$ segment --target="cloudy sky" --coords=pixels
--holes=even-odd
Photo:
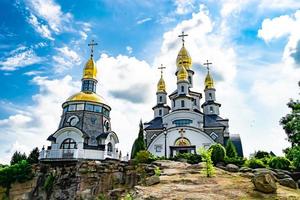
[[[0,77],[1,83],[0,106],[0,163],[7,163],[15,150],[29,152],[33,147],[47,145],[46,138],[57,129],[62,111],[61,104],[72,94],[80,89],[80,81],[83,67],[89,56],[88,42],[93,39],[99,43],[95,51],[98,69],[98,91],[112,108],[112,127],[117,133],[121,142],[119,146],[124,154],[130,150],[133,141],[137,135],[139,120],[148,121],[154,116],[151,109],[155,102],[155,92],[159,74],[157,68],[161,63],[166,66],[165,77],[168,94],[176,88],[175,61],[182,42],[177,35],[184,31],[189,35],[186,39],[186,46],[192,56],[195,75],[194,88],[202,92],[205,73],[205,69],[202,65],[208,58],[213,64],[211,70],[216,83],[217,99],[222,105],[221,116],[229,118],[231,133],[241,135],[245,156],[257,150],[271,150],[278,154],[282,154],[282,149],[289,145],[278,120],[288,112],[286,105],[290,98],[300,98],[297,83],[300,79],[300,1],[296,0],[177,0],[171,1],[151,0],[147,1],[133,0],[87,0],[81,1],[63,0],[0,0]]]

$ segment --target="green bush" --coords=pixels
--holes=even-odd
[[[268,164],[270,165],[268,166],[275,169],[279,169],[288,170],[290,168],[291,164],[290,160],[286,159],[288,158],[282,157],[273,157],[271,158],[270,159],[270,160]]]
[[[245,163],[246,166],[253,169],[260,168],[265,168],[266,166],[263,162],[262,160],[254,158],[250,158],[252,159],[247,160]]]
[[[43,187],[47,194],[49,195],[52,191],[54,185],[55,177],[52,173],[48,175],[44,184],[44,187]]]
[[[232,157],[225,156],[224,161],[226,165],[229,164],[233,164],[239,166],[245,165],[244,164],[246,161],[246,159],[241,157],[236,157],[230,158]]]
[[[285,150],[286,156],[286,158],[292,161],[292,166],[298,171],[300,171],[300,146],[296,146],[289,148]]]
[[[189,153],[179,153],[175,155],[172,159],[173,160],[178,161],[182,159],[188,160],[187,161],[187,163],[192,164],[196,164],[202,161],[201,155],[197,154]]]
[[[202,156],[204,162],[205,160],[206,164],[206,169],[205,167],[204,171],[207,177],[212,177],[214,175],[215,171],[211,157],[212,150],[210,149],[208,150],[203,147],[202,147],[198,149],[198,153]]]
[[[136,164],[141,163],[150,163],[156,160],[156,157],[148,151],[145,150],[141,151],[137,152],[137,153],[134,160]]]
[[[214,144],[208,149],[211,150],[211,158],[214,164],[216,164],[220,162],[224,162],[224,160],[226,153],[225,148],[220,144]]]
[[[266,158],[267,156],[267,158],[271,157],[269,153],[265,151],[260,151],[260,150],[256,152],[255,153],[254,157],[258,159]]]
[[[32,168],[31,167],[26,160],[23,160],[18,163],[10,166],[5,167],[0,169],[0,186],[4,187],[8,189],[9,189],[12,183],[16,182],[20,182],[20,183],[24,182],[33,178]]]
[[[238,156],[236,148],[232,141],[229,139],[226,144],[226,149],[225,147],[226,151],[226,156],[230,158],[234,158]]]
[[[161,171],[159,167],[156,167],[154,171],[155,172],[155,176],[160,176],[161,175]]]

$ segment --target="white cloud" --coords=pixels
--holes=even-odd
[[[39,33],[42,37],[52,40],[54,40],[54,38],[53,38],[49,29],[48,25],[42,24],[40,23],[35,15],[31,14],[30,15],[28,19],[28,22],[34,27],[35,31]]]
[[[24,46],[22,46],[10,52],[8,57],[0,61],[0,66],[2,66],[0,69],[6,71],[14,71],[20,68],[35,64],[39,63],[43,60],[42,58],[37,56],[33,50]]]
[[[152,20],[152,18],[148,17],[149,18],[145,18],[137,21],[137,23],[138,25],[143,24],[147,22]]]
[[[61,32],[62,30],[66,28],[65,25],[72,19],[72,15],[69,13],[63,13],[60,6],[53,0],[49,0],[45,1],[41,0],[27,0],[26,2],[33,13],[38,16],[44,20],[48,23],[51,30],[57,33]]]
[[[131,46],[126,46],[126,49],[130,55],[132,53],[133,49]]]
[[[181,15],[187,14],[193,12],[195,8],[195,0],[175,0],[175,3],[176,9],[175,13]]]
[[[54,56],[52,57],[53,59],[56,63],[55,67],[55,71],[58,73],[60,73],[75,66],[79,65],[81,63],[81,59],[79,55],[73,50],[66,46],[60,48],[56,48],[56,50],[59,52]]]

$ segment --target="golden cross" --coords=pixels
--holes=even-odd
[[[179,132],[181,136],[181,138],[184,138],[183,133],[184,135],[185,131],[184,129],[180,129]]]
[[[184,41],[185,43],[184,37],[187,36],[188,36],[188,34],[184,34],[184,32],[183,30],[181,35],[178,35],[178,37],[181,37],[183,45],[184,47]]]
[[[205,64],[209,72],[209,65],[213,64],[207,60],[206,63],[203,64],[204,66]]]
[[[163,73],[163,69],[165,69],[167,68],[163,66],[163,65],[162,63],[160,67],[157,68],[161,70],[161,76]]]
[[[94,47],[95,46],[99,44],[97,43],[95,43],[93,39],[91,42],[91,43],[88,44],[88,45],[91,49],[91,57],[93,57]]]

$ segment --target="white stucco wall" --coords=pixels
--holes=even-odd
[[[174,120],[183,119],[189,119],[193,121],[193,123],[188,126],[191,126],[200,129],[202,129],[203,125],[203,115],[199,113],[183,110],[184,111],[177,110],[179,111],[172,112],[167,115],[163,117],[163,124],[164,124],[168,125],[166,127],[167,129],[175,127],[176,126],[172,123]]]
[[[201,131],[193,128],[184,128],[185,132],[183,135],[186,138],[191,142],[191,145],[195,145],[197,150],[200,147],[205,147],[207,148],[214,143],[215,143],[208,135]],[[155,138],[148,148],[149,151],[153,154],[157,156],[164,156],[165,154],[165,134],[161,134]],[[170,150],[169,146],[174,146],[177,139],[181,137],[181,135],[179,132],[180,128],[172,128],[168,130],[167,131],[167,135],[166,139],[167,143],[167,156],[168,158],[170,154]],[[162,147],[161,152],[156,152],[155,147],[157,145],[161,145]]]

